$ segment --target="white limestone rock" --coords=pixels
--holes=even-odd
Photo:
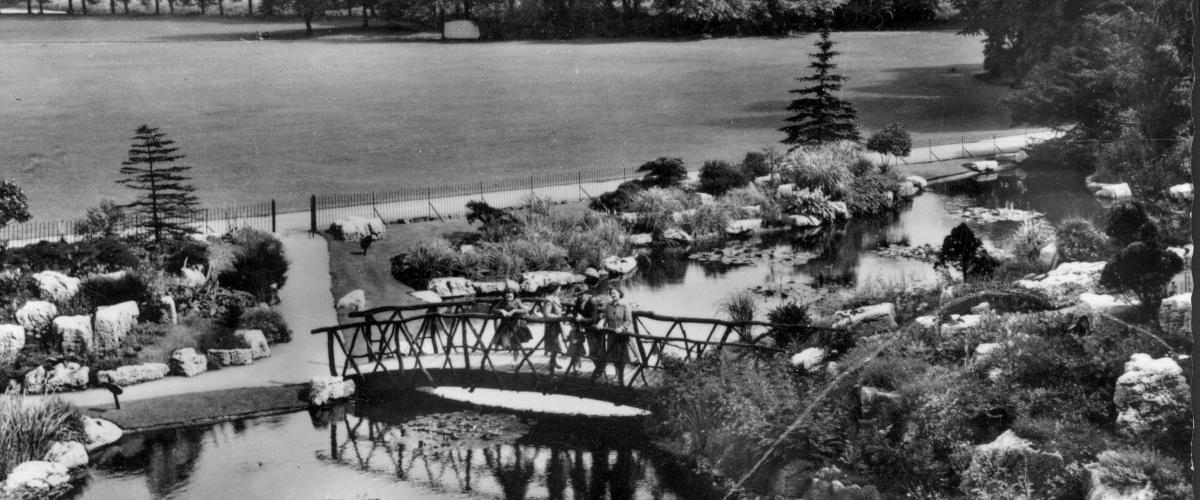
[[[602,265],[609,273],[621,275],[631,273],[637,266],[637,262],[636,258],[632,256],[628,257],[621,257],[611,256],[606,258],[602,261]]]
[[[1124,474],[1120,477],[1111,477],[1108,471],[1099,463],[1084,464],[1084,470],[1087,475],[1087,491],[1086,500],[1154,500],[1157,496],[1153,485],[1147,476],[1137,477]],[[1100,458],[1114,452],[1110,450],[1101,453]],[[1142,481],[1137,485],[1138,478]],[[1121,484],[1131,482],[1136,484]]]
[[[1034,494],[1029,498],[1048,498],[1065,476],[1066,464],[1061,454],[1043,452],[1034,449],[1031,442],[1015,435],[1011,430],[1007,430],[990,443],[976,446],[972,452],[970,465],[963,475],[961,488],[969,498],[1003,498],[1009,491],[996,491],[992,488],[1022,483],[1027,490]]]
[[[820,226],[823,222],[818,217],[807,215],[788,215],[787,217],[790,221],[790,225],[795,228],[803,228]]]
[[[902,198],[911,198],[917,196],[920,192],[920,188],[913,183],[908,181],[902,181],[897,186],[897,194]]]
[[[32,278],[36,281],[40,297],[46,300],[63,303],[69,300],[77,294],[79,290],[81,280],[55,271],[44,271],[33,274]]]
[[[340,311],[349,312],[353,312],[362,311],[367,309],[367,302],[364,290],[360,289],[356,289],[349,292],[339,299],[336,304],[336,309]]]
[[[583,275],[562,271],[532,271],[521,274],[520,289],[526,292],[531,293],[544,289],[556,286],[564,287],[584,282],[587,278]]]
[[[475,289],[470,279],[460,277],[431,278],[426,288],[444,299],[448,298],[467,297],[475,294]]]
[[[827,354],[825,350],[817,347],[809,347],[793,355],[790,360],[790,364],[795,367],[804,369],[806,371],[811,371],[820,366]]]
[[[4,484],[5,498],[52,498],[61,493],[68,485],[70,477],[67,467],[55,462],[41,461],[27,461],[18,465],[8,474]]]
[[[851,218],[851,213],[847,205],[844,201],[832,201],[828,203],[829,208],[834,212],[835,220],[847,220]]]
[[[202,287],[207,283],[207,276],[199,270],[191,267],[185,267],[181,269],[181,275],[180,282],[185,288],[194,289]]]
[[[894,328],[898,326],[895,320],[895,306],[891,303],[881,303],[848,310],[841,310],[834,313],[835,320],[832,326],[836,328],[845,328],[866,323],[877,324],[887,328]]]
[[[1047,245],[1040,250],[1037,260],[1037,263],[1045,268],[1050,268],[1056,264],[1058,259],[1058,248],[1056,243],[1052,242]]]
[[[160,296],[160,302],[166,310],[167,316],[172,325],[178,325],[178,319],[176,303],[173,297],[169,295]]]
[[[796,183],[785,183],[779,185],[776,190],[776,194],[791,193],[796,191]]]
[[[860,387],[859,398],[860,407],[864,417],[889,414],[899,409],[901,402],[901,397],[899,393],[868,386]]]
[[[1093,194],[1098,197],[1117,200],[1132,199],[1132,192],[1128,183],[1117,183],[1115,184],[1099,184],[1099,188],[1094,190]]]
[[[189,377],[193,377],[208,370],[208,361],[207,357],[198,353],[192,348],[182,348],[173,352],[169,361],[169,373]]]
[[[633,212],[624,212],[617,215],[618,218],[623,222],[627,224],[635,224],[641,219],[641,214]]]
[[[505,280],[496,282],[479,282],[481,281],[472,282],[473,292],[474,295],[499,295],[508,290],[520,290],[520,284],[512,280]]]
[[[1052,301],[1062,303],[1070,303],[1075,301],[1081,293],[1095,291],[1098,285],[1099,277],[1105,266],[1106,262],[1070,262],[1060,264],[1054,270],[1033,279],[1015,281],[1016,286],[1031,290],[1043,291]]]
[[[1190,267],[1195,245],[1191,244],[1179,247],[1168,247],[1167,250],[1174,253],[1182,259],[1186,267]]]
[[[40,366],[25,374],[23,388],[26,393],[33,394],[46,394],[60,392],[80,390],[87,386],[89,378],[89,368],[74,362],[69,361],[55,364],[48,372],[44,366]]]
[[[964,167],[979,173],[989,173],[997,171],[999,167],[998,161],[993,160],[981,160],[977,161],[969,162],[963,164]]]
[[[86,466],[88,462],[87,450],[83,444],[76,441],[57,441],[52,443],[50,448],[42,460],[48,462],[57,463],[69,469]]]
[[[628,240],[629,244],[635,246],[647,246],[653,243],[653,233],[639,233],[629,235]]]
[[[926,189],[928,182],[925,178],[915,175],[909,175],[904,178],[904,180],[912,184],[916,187],[922,190]]]
[[[975,361],[982,362],[989,360],[994,355],[999,353],[1003,347],[1000,343],[991,342],[989,343],[981,343],[974,349]]]
[[[662,232],[662,239],[665,241],[675,243],[681,243],[686,244],[694,241],[693,237],[689,234],[681,229],[677,228],[668,228]]]
[[[21,308],[17,310],[15,315],[18,323],[23,327],[28,335],[38,337],[46,333],[50,333],[53,323],[54,318],[58,316],[59,312],[57,306],[50,301],[27,301]]]
[[[98,307],[95,313],[93,328],[95,335],[97,351],[112,351],[117,349],[125,337],[137,323],[140,313],[137,303],[133,301],[127,301],[115,305]]]
[[[0,325],[0,365],[6,365],[15,361],[21,349],[24,347],[26,338],[26,330],[21,325]]]
[[[240,329],[235,331],[233,335],[241,342],[242,346],[250,350],[252,359],[259,359],[271,356],[271,351],[267,340],[262,330],[254,329]]]
[[[409,292],[409,295],[423,302],[428,303],[438,303],[442,302],[442,298],[435,293],[427,290],[417,291]]]
[[[95,337],[92,330],[91,317],[81,315],[77,316],[59,316],[52,321],[53,327],[61,341],[61,348],[65,355],[84,355],[92,353],[95,349]]]
[[[124,431],[115,424],[109,421],[102,419],[84,416],[84,432],[87,438],[85,445],[86,449],[90,452],[113,443],[121,439]]]
[[[1100,312],[1112,312],[1118,310],[1136,307],[1139,303],[1138,301],[1112,295],[1100,294],[1087,292],[1080,294],[1079,305]]]
[[[231,366],[241,366],[252,365],[254,358],[251,349],[247,348],[240,349],[210,349],[206,352],[210,364],[222,367]]]
[[[135,384],[157,380],[164,378],[170,370],[166,363],[145,363],[143,364],[122,366],[114,370],[104,370],[97,372],[98,382],[102,384],[109,383],[122,387],[130,386]]]
[[[353,380],[344,380],[340,377],[316,377],[311,380],[309,388],[307,392],[307,400],[310,405],[317,407],[327,405],[330,401],[344,399],[348,398],[354,395],[356,388]]]
[[[711,194],[705,193],[698,193],[699,199],[701,205],[709,205],[715,203],[715,198]]]
[[[741,219],[729,222],[725,228],[725,232],[729,235],[733,236],[742,235],[747,235],[755,232],[761,230],[763,222],[762,219]]]
[[[980,315],[986,314],[991,312],[991,307],[989,302],[982,302],[970,308],[970,310],[973,314]]]
[[[386,239],[386,226],[383,220],[378,218],[372,218],[351,216],[336,220],[330,225],[329,232],[335,239],[347,241],[353,243],[358,243],[364,238],[369,235],[376,240]]]
[[[1172,199],[1184,201],[1191,201],[1194,195],[1193,190],[1193,185],[1189,183],[1188,183],[1171,186],[1168,191],[1169,195]]]
[[[998,161],[1017,163],[1025,161],[1030,156],[1023,150],[1018,150],[1017,152],[1011,153],[1003,153],[995,155],[994,158]]]
[[[747,205],[738,207],[738,212],[745,218],[761,218],[762,214],[762,208],[758,205]]]
[[[1125,366],[1125,372],[1117,380],[1114,402],[1118,411],[1117,422],[1118,429],[1125,434],[1138,438],[1164,431],[1167,421],[1174,418],[1190,418],[1190,388],[1185,379],[1181,367],[1172,359],[1167,357],[1155,359],[1144,353],[1133,354]]]

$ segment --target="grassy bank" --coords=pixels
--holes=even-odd
[[[110,420],[127,431],[137,431],[214,422],[298,410],[308,407],[297,396],[303,385],[284,385],[286,386],[245,388],[168,396],[127,402],[118,410],[111,405],[83,409],[89,416]]]

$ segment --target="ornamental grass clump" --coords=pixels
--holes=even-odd
[[[861,146],[848,140],[816,146],[805,146],[789,152],[783,160],[784,178],[785,182],[793,182],[799,188],[819,189],[834,199],[839,199],[847,194],[853,177],[849,168],[861,155]]]
[[[55,441],[75,441],[86,442],[82,414],[78,408],[59,398],[40,400],[9,394],[0,399],[0,470],[6,476],[20,463],[32,460],[41,460]]]
[[[721,197],[714,202],[700,207],[693,212],[684,215],[680,227],[698,239],[724,236],[726,226],[732,221],[738,219],[738,207]]]
[[[685,205],[681,199],[686,198],[681,191],[674,189],[651,188],[634,195],[627,209],[638,214],[637,231],[642,232],[660,233],[663,231],[677,226],[673,214],[684,210]]]
[[[754,322],[757,311],[757,304],[753,293],[743,290],[729,295],[718,305],[719,309],[732,321],[736,323]],[[753,326],[744,325],[735,328],[742,343],[750,343],[753,339]]]
[[[1042,249],[1057,241],[1054,228],[1043,221],[1036,219],[1031,219],[1023,222],[1007,239],[1004,246],[1011,254],[1013,258],[1029,263],[1034,263],[1038,262]]]
[[[1090,220],[1074,217],[1065,219],[1061,222],[1056,234],[1056,238],[1060,257],[1069,261],[1090,262],[1098,260],[1104,255],[1107,244],[1107,238]]]

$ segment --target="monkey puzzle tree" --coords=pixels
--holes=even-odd
[[[192,194],[194,187],[189,184],[190,178],[184,174],[192,167],[173,164],[185,156],[174,153],[179,149],[171,146],[175,144],[156,128],[143,125],[138,128],[129,152],[129,159],[123,162],[120,173],[127,177],[116,182],[142,192],[139,198],[126,206],[134,214],[141,216],[140,225],[152,233],[155,243],[161,243],[164,236],[175,237],[198,232],[188,222],[199,204],[198,199]]]
[[[790,146],[789,152],[803,145],[813,145],[844,140],[857,141],[860,136],[856,123],[857,113],[852,104],[837,97],[845,77],[830,72],[837,67],[830,60],[840,52],[831,50],[834,42],[830,40],[830,31],[827,25],[821,30],[819,39],[815,44],[821,51],[809,55],[816,59],[808,66],[816,71],[814,75],[797,79],[812,85],[789,91],[803,96],[792,101],[786,110],[797,113],[786,120],[791,124],[778,129],[788,135],[781,142]]]

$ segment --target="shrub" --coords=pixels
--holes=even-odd
[[[737,213],[739,208],[722,198],[713,203],[699,207],[695,212],[684,216],[681,227],[697,238],[716,237],[723,236],[725,228],[730,222],[738,218]]]
[[[159,298],[160,294],[156,293],[147,279],[141,274],[134,272],[127,272],[117,278],[97,276],[83,280],[80,284],[79,295],[86,303],[88,310],[103,306],[108,306],[132,300],[138,304],[140,314],[139,319],[143,321],[156,321],[161,318]]]
[[[1150,484],[1157,498],[1176,500],[1192,499],[1192,487],[1190,479],[1179,462],[1151,451],[1132,449],[1121,450],[1110,450],[1100,453],[1097,461],[1105,484],[1113,488],[1125,491],[1141,489],[1145,484]]]
[[[106,199],[101,201],[99,206],[88,208],[85,219],[77,225],[76,231],[87,240],[119,237],[126,226],[127,218],[123,208],[111,200]]]
[[[823,221],[832,221],[838,216],[830,204],[830,200],[820,191],[805,189],[781,194],[780,202],[783,206],[783,211],[788,214],[813,216]]]
[[[83,426],[82,414],[78,408],[57,397],[48,399],[35,399],[12,395],[0,399],[0,472],[7,476],[16,466],[25,461],[41,460],[55,441],[87,441]]]
[[[767,322],[782,325],[808,325],[810,320],[808,314],[807,306],[791,301],[775,307],[767,312]],[[785,349],[792,345],[802,344],[807,341],[809,333],[808,329],[800,327],[774,327],[767,333],[774,341],[776,346]]]
[[[1069,218],[1063,220],[1057,231],[1058,253],[1065,260],[1090,262],[1101,258],[1106,244],[1106,238],[1089,220],[1078,218]]]
[[[869,174],[876,170],[876,166],[869,158],[861,157],[851,163],[849,167],[849,170],[854,177],[861,177]]]
[[[391,272],[394,278],[415,288],[421,289],[425,287],[429,279],[434,278],[460,276],[463,270],[459,264],[459,254],[444,238],[431,238],[417,241],[413,243],[408,252],[394,256],[391,260]]]
[[[180,242],[178,246],[170,251],[166,259],[165,268],[167,272],[176,274],[181,273],[184,267],[193,267],[200,266],[201,273],[207,273],[208,269],[209,249],[209,245],[203,242],[189,240]]]
[[[747,322],[754,321],[757,310],[757,305],[753,292],[743,290],[729,294],[719,305],[719,309],[733,322]],[[752,326],[745,326],[736,328],[742,342],[749,343],[752,339]]]
[[[770,175],[772,172],[772,167],[771,160],[765,152],[747,152],[740,165],[741,172],[748,178],[753,179],[759,177]]]
[[[82,241],[73,243],[41,241],[32,245],[9,249],[5,254],[7,265],[33,271],[53,270],[76,276],[95,273],[101,273],[137,267],[140,263],[139,258],[124,241],[114,238],[103,238],[98,240]]]
[[[1162,301],[1167,295],[1167,286],[1175,275],[1183,270],[1184,264],[1179,256],[1156,245],[1142,242],[1134,242],[1119,252],[1107,263],[1101,274],[1099,285],[1131,294],[1140,300],[1144,312],[1150,315],[1156,315]]]
[[[961,271],[966,279],[983,278],[991,275],[998,264],[987,252],[983,247],[982,243],[964,222],[953,229],[950,234],[943,241],[936,267],[943,268],[949,265]]]
[[[513,277],[527,271],[553,271],[569,269],[566,250],[548,241],[524,239],[513,239],[495,243],[485,243],[480,246],[481,253],[489,257],[489,261],[485,275],[501,279]]]
[[[912,140],[911,136],[903,127],[901,123],[896,122],[890,124],[871,135],[866,144],[868,150],[877,152],[886,155],[893,155],[899,157],[907,156],[911,152],[912,146]]]
[[[243,313],[239,320],[239,329],[254,329],[261,330],[268,341],[273,344],[290,342],[292,333],[285,320],[279,312],[273,309],[255,308]]]
[[[849,167],[861,157],[861,147],[851,141],[841,142],[816,146],[805,146],[789,152],[783,161],[787,181],[795,183],[799,188],[819,189],[833,199],[840,199],[847,193],[852,177]]]
[[[852,178],[843,198],[851,214],[856,217],[874,215],[894,210],[898,205],[896,191],[900,179],[897,174],[880,172]]]
[[[682,193],[676,190],[659,188],[655,187],[634,194],[628,206],[628,210],[640,214],[636,229],[640,232],[650,232],[657,233],[677,225],[674,220],[673,214],[683,210],[684,206],[681,201]]]
[[[652,187],[667,188],[675,185],[687,178],[687,171],[681,158],[671,158],[661,157],[644,164],[638,167],[637,172],[646,172],[642,180],[645,186]]]
[[[1005,245],[1016,259],[1029,263],[1037,262],[1043,248],[1050,244],[1055,242],[1054,228],[1039,220],[1027,220],[1020,225],[1008,238]]]
[[[1104,230],[1106,235],[1122,245],[1127,245],[1135,241],[1146,241],[1146,236],[1155,232],[1153,225],[1141,203],[1136,201],[1124,201],[1116,203],[1109,211],[1107,222]]]
[[[468,223],[480,222],[482,226],[486,227],[504,226],[515,224],[516,220],[510,211],[492,207],[484,201],[476,200],[471,200],[466,203],[467,210],[466,219]]]
[[[223,287],[247,292],[255,296],[260,302],[273,303],[277,300],[277,290],[284,285],[289,264],[284,254],[281,242],[268,233],[254,230],[242,229],[233,234],[231,238],[235,244],[233,270],[221,272],[218,276],[218,282]]]
[[[699,190],[719,197],[732,189],[745,186],[751,181],[738,170],[725,161],[715,160],[705,162],[700,172],[699,178],[700,182]]]
[[[589,204],[590,208],[597,211],[610,212],[624,212],[636,193],[645,189],[641,180],[631,180],[619,185],[616,190],[602,194],[598,197],[593,199]]]

